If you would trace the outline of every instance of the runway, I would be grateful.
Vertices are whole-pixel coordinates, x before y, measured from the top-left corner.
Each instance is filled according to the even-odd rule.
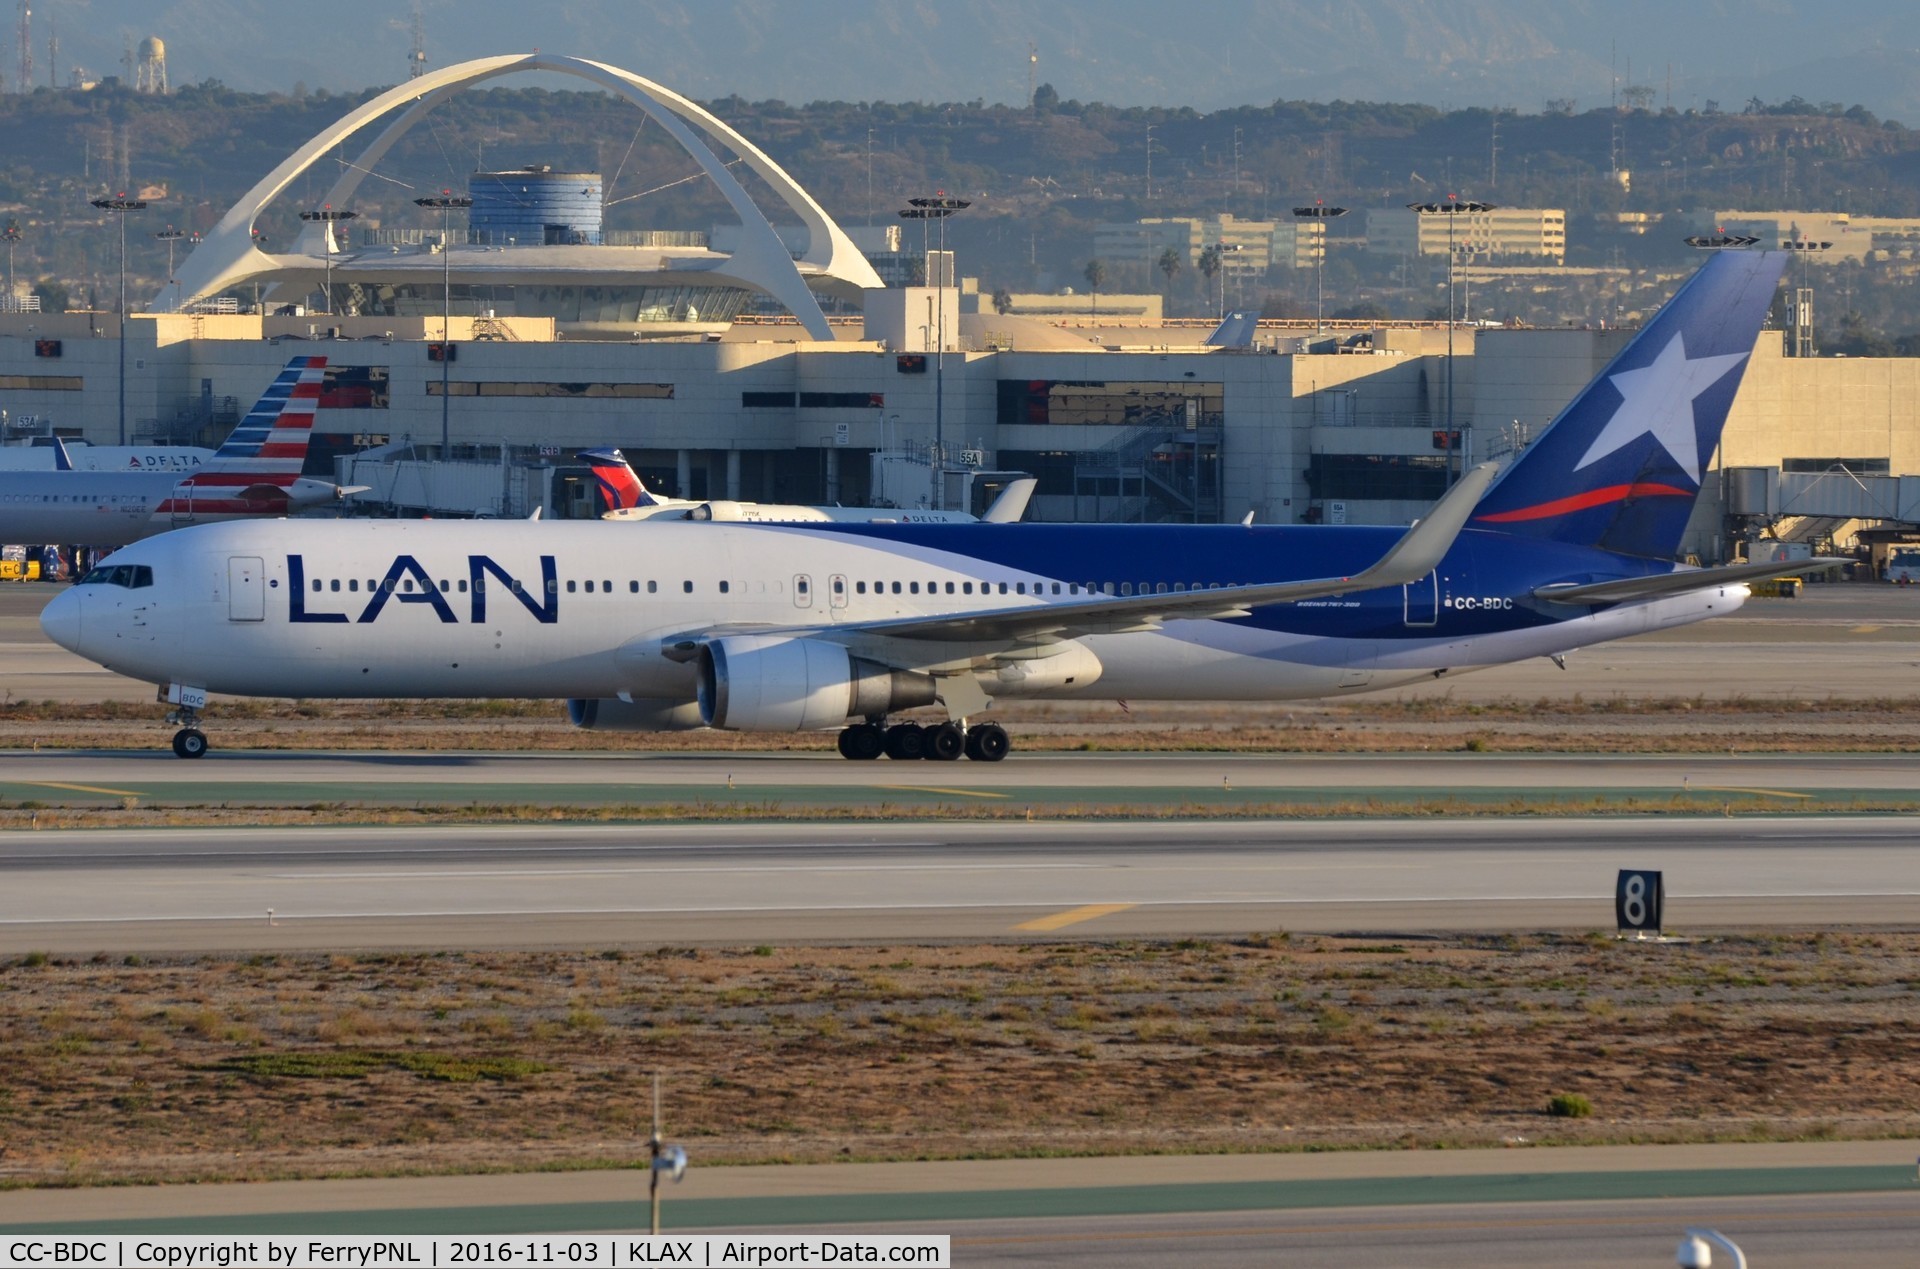
[[[1518,799],[1660,799],[1690,794],[1719,807],[1787,809],[1802,801],[1858,799],[1876,809],[1920,807],[1920,755],[1653,756],[1430,754],[1361,755],[1175,754],[1017,754],[1003,763],[849,762],[830,755],[722,754],[420,754],[218,753],[186,763],[167,753],[14,752],[6,755],[0,799],[78,806],[120,805],[130,797],[142,805],[521,805],[592,806],[642,804],[804,808],[950,805],[1048,809],[1104,805],[1208,808],[1217,812],[1278,802],[1391,811],[1393,803],[1503,804]]]
[[[1831,817],[1368,821],[525,826],[23,832],[0,834],[0,951],[128,951],[385,947],[462,948],[819,941],[1240,935],[1277,929],[1395,934],[1445,930],[1611,929],[1615,871],[1624,867],[1664,870],[1670,933],[1721,928],[1920,925],[1920,823],[1906,818]]]

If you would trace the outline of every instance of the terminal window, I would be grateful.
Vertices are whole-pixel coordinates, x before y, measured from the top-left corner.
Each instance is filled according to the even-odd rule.
[[[1890,475],[1890,460],[1886,458],[1832,457],[1828,458],[1787,458],[1782,460],[1782,471],[1788,473],[1822,473],[1842,471],[1858,475]]]
[[[1221,426],[1224,414],[1224,388],[1222,383],[1189,381],[1174,382],[1001,380],[997,384],[997,422],[1004,425],[1019,424],[1137,426],[1188,428]]]
[[[1313,498],[1323,500],[1434,501],[1447,492],[1449,457],[1441,455],[1313,454],[1304,475]]]
[[[563,398],[582,399],[674,399],[674,385],[654,383],[469,381],[453,381],[445,388],[449,396]],[[429,380],[426,385],[427,396],[441,395],[442,385],[438,380]]]

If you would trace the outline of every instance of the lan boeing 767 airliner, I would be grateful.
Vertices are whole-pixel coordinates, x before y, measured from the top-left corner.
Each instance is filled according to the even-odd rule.
[[[654,730],[702,727],[774,731],[839,728],[844,756],[999,760],[1010,744],[1002,727],[974,720],[995,698],[1282,699],[1344,694],[1565,651],[1736,610],[1767,565],[1691,570],[1671,562],[1786,260],[1782,253],[1722,252],[1711,259],[1506,471],[1476,467],[1412,530],[1321,526],[769,524],[552,522],[254,522],[186,529],[127,548],[45,609],[42,626],[53,640],[118,672],[160,684],[180,723],[175,752],[195,758],[208,744],[195,724],[209,692],[288,697],[568,697],[572,721],[587,728]],[[937,702],[950,721],[925,729],[889,716]]]

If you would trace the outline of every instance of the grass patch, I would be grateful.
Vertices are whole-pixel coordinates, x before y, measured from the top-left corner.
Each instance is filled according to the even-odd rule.
[[[423,1079],[456,1083],[517,1080],[550,1071],[551,1067],[533,1060],[510,1057],[485,1057],[429,1053],[403,1053],[351,1050],[330,1052],[289,1052],[259,1053],[230,1058],[214,1064],[211,1069],[236,1073],[257,1079],[360,1080],[382,1070],[406,1071]]]

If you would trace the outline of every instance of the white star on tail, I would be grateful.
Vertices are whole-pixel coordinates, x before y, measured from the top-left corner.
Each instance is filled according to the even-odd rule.
[[[1611,375],[1610,380],[1624,400],[1574,470],[1579,470],[1611,454],[1643,434],[1651,434],[1698,484],[1701,466],[1692,407],[1694,399],[1743,362],[1749,354],[1741,353],[1687,359],[1682,335],[1678,331],[1654,361],[1644,367]]]

